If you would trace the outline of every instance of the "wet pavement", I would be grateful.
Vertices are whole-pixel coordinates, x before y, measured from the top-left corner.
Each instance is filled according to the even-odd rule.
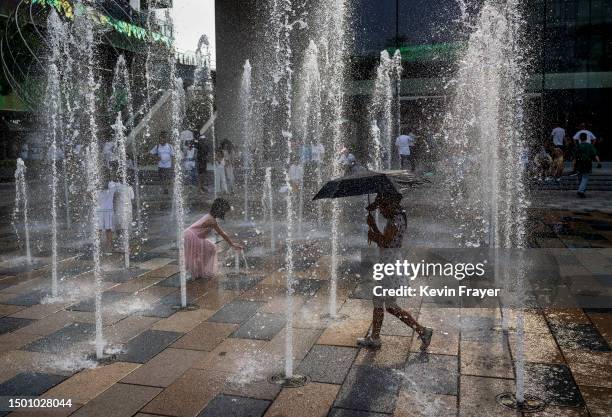
[[[421,299],[401,300],[422,324],[436,329],[428,353],[419,352],[419,342],[411,330],[394,317],[386,316],[382,332],[383,348],[373,351],[357,348],[354,339],[368,333],[372,304],[350,264],[355,262],[348,250],[342,258],[337,304],[342,318],[334,321],[322,316],[328,312],[330,258],[324,240],[315,255],[301,258],[296,273],[293,359],[296,372],[310,377],[310,383],[300,388],[281,388],[266,379],[284,369],[286,310],[284,273],[278,260],[254,262],[251,270],[234,275],[232,260],[218,277],[188,282],[189,301],[200,307],[193,311],[177,311],[172,307],[180,301],[175,254],[161,248],[170,242],[161,235],[145,245],[141,254],[133,257],[130,271],[121,270],[121,254],[104,257],[104,332],[107,345],[115,355],[112,363],[97,366],[86,356],[94,351],[93,277],[88,261],[67,257],[61,262],[63,298],[50,301],[48,258],[41,257],[33,269],[0,263],[0,396],[30,395],[73,400],[72,406],[57,410],[12,412],[11,416],[78,416],[131,417],[170,416],[363,417],[516,416],[515,412],[497,404],[495,396],[514,389],[516,358],[514,320],[510,320],[508,335],[500,331],[501,313],[499,308],[442,308]],[[608,309],[526,311],[525,364],[527,392],[548,401],[547,410],[530,415],[537,417],[610,417],[612,394],[612,306]],[[588,258],[577,252],[573,258],[558,259],[562,272],[596,280],[608,288],[612,283],[612,215],[600,212],[533,209],[529,221],[529,245],[543,248],[594,249]],[[252,246],[265,246],[264,237],[250,238]]]

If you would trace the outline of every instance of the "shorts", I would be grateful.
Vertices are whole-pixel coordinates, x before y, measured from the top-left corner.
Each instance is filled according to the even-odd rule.
[[[113,211],[111,210],[106,210],[102,211],[98,211],[97,213],[98,219],[98,230],[113,230],[114,228],[113,217]]]

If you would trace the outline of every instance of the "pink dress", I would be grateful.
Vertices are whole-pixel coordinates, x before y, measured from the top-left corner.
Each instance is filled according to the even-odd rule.
[[[201,278],[213,274],[217,272],[217,249],[215,244],[207,239],[211,232],[212,227],[201,227],[205,222],[214,218],[209,214],[206,215],[186,229],[184,233],[186,268],[191,274],[193,278]]]

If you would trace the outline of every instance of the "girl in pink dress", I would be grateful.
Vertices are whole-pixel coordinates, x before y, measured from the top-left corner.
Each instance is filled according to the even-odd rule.
[[[217,198],[213,203],[209,214],[207,214],[195,223],[185,230],[184,235],[186,267],[194,279],[209,276],[217,272],[217,251],[216,244],[207,239],[211,232],[214,231],[225,240],[227,241],[230,246],[236,250],[243,250],[242,246],[232,241],[230,238],[217,223],[216,219],[223,219],[226,213],[232,209],[230,205],[225,199]]]

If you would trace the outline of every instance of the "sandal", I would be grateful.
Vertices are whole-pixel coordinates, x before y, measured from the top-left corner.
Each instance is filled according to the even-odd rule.
[[[381,340],[379,339],[375,339],[370,336],[365,337],[357,339],[357,345],[362,347],[375,349],[379,349],[381,346]]]
[[[426,351],[430,344],[433,333],[433,329],[429,328],[424,328],[424,329],[423,333],[419,335],[419,337],[422,343],[420,349],[422,352]]]

